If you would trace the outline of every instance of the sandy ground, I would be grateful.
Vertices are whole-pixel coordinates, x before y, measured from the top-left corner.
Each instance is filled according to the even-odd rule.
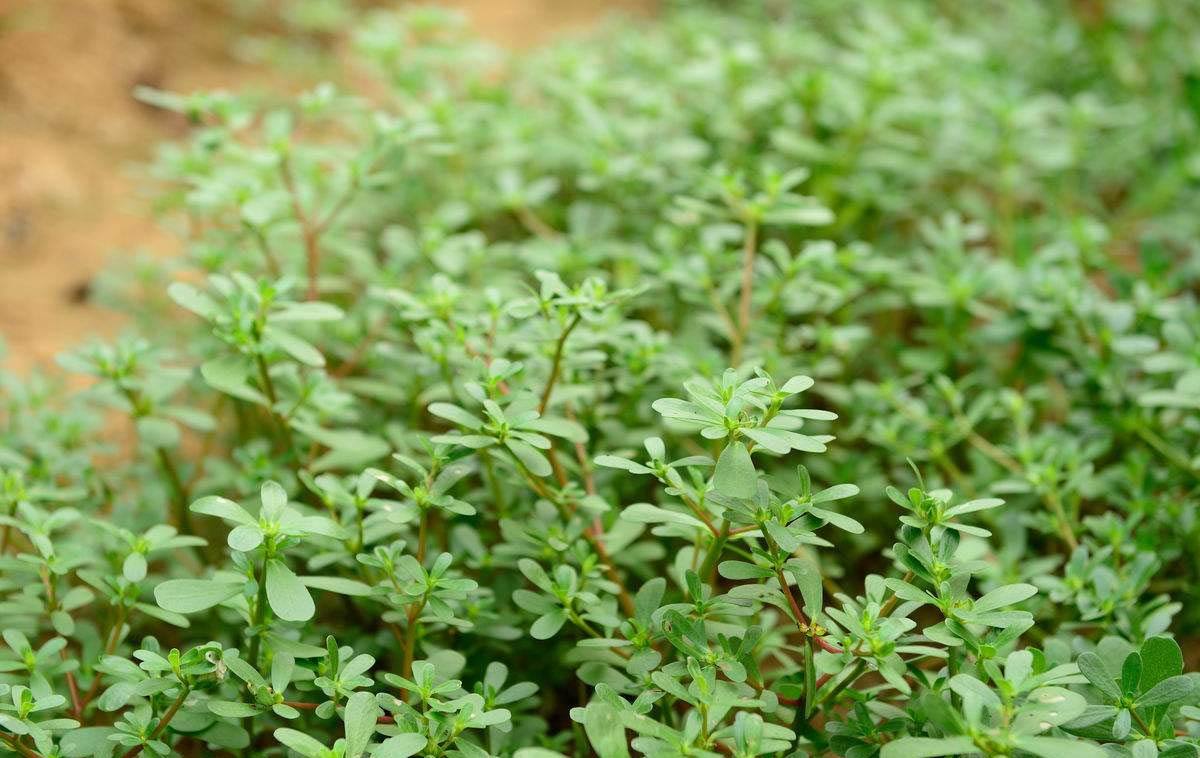
[[[0,0],[0,338],[8,348],[4,365],[23,371],[35,365],[51,365],[54,354],[89,336],[111,334],[118,326],[116,316],[86,302],[89,282],[110,257],[144,249],[168,255],[178,246],[153,221],[141,168],[157,143],[182,135],[180,121],[138,103],[130,94],[137,84],[181,91],[203,88],[269,87],[293,92],[311,82],[301,74],[283,74],[274,66],[237,53],[239,40],[278,32],[270,13],[234,18],[228,14],[230,0]],[[443,4],[462,9],[482,34],[504,45],[522,48],[585,26],[611,11],[647,10],[650,0],[444,0]],[[273,0],[258,0],[269,8]]]

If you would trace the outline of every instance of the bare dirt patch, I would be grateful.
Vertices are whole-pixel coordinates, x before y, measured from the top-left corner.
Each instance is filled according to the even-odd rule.
[[[136,102],[131,93],[138,84],[173,89],[268,87],[297,90],[310,82],[236,55],[237,41],[249,33],[273,30],[247,29],[248,19],[230,17],[226,3],[213,0],[0,0],[0,335],[9,350],[5,365],[21,370],[50,363],[55,354],[91,335],[111,334],[119,325],[117,316],[87,302],[89,282],[111,256],[142,249],[170,255],[178,246],[152,219],[139,170],[156,143],[181,135],[179,121]],[[527,46],[588,25],[611,11],[646,11],[650,0],[447,0],[444,4],[462,10],[483,34],[506,46]]]

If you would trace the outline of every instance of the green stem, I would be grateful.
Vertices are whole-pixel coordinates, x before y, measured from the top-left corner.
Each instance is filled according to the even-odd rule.
[[[278,424],[289,451],[294,450],[294,442],[290,426],[286,418],[280,415],[276,407],[278,401],[274,384],[269,372],[269,368],[262,354],[256,354],[255,359],[261,381],[265,392],[270,403],[270,414]]]
[[[507,517],[507,503],[504,497],[503,492],[496,474],[494,464],[490,453],[486,449],[477,451],[483,466],[484,474],[491,496],[499,518]]]
[[[731,348],[731,364],[736,368],[740,362],[751,320],[754,266],[758,247],[758,224],[754,216],[746,219],[746,227],[741,268],[741,285],[739,303],[737,329],[734,342]]]
[[[724,550],[730,535],[730,525],[728,520],[723,519],[721,527],[716,534],[701,566],[699,576],[711,585],[715,581],[717,565]]]
[[[42,754],[20,742],[20,737],[15,735],[3,735],[2,738],[5,743],[15,751],[26,758],[44,758]]]
[[[817,706],[815,665],[812,636],[805,638],[804,649],[804,679],[803,710],[806,718],[811,718],[812,714]]]
[[[265,614],[267,606],[266,571],[267,559],[264,555],[258,577],[258,587],[251,622],[251,628],[252,636],[250,644],[248,661],[251,666],[257,667],[262,635],[262,626],[265,621]]]
[[[562,331],[557,339],[552,364],[551,373],[548,378],[539,403],[538,410],[540,415],[544,414],[549,403],[552,392],[561,372],[562,362],[566,342],[571,333],[581,321],[582,315],[577,313]]]
[[[1196,472],[1188,458],[1160,435],[1143,424],[1139,424],[1136,428],[1137,435],[1170,463],[1184,472],[1195,476]]]
[[[1145,736],[1151,739],[1154,739],[1156,733],[1154,729],[1153,731],[1134,707],[1129,709],[1132,716]]]
[[[170,722],[181,708],[190,692],[190,688],[184,685],[179,695],[160,719],[155,729],[150,736],[150,740],[159,740]],[[143,748],[145,743],[132,747],[121,758],[131,758],[139,754]]]
[[[1057,490],[1048,490],[1044,495],[1044,500],[1054,515],[1057,522],[1060,535],[1073,552],[1078,546],[1078,542],[1070,521],[1064,509]]]
[[[156,448],[156,454],[161,467],[169,481],[174,497],[176,520],[181,531],[185,534],[192,534],[193,532],[188,505],[188,493],[176,466],[167,449],[161,446]]]
[[[865,659],[859,658],[850,669],[850,673],[845,677],[831,687],[824,695],[820,696],[817,700],[818,705],[828,702],[835,702],[838,695],[847,687],[859,678],[865,669],[867,664]]]
[[[402,676],[406,678],[412,678],[412,666],[415,654],[415,643],[419,617],[426,603],[426,598],[423,596],[420,602],[411,606],[407,614],[407,623],[404,636],[403,649]]]

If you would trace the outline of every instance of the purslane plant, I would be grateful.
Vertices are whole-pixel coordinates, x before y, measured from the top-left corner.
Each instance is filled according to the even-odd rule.
[[[1200,755],[1198,648],[1200,375],[1194,204],[1199,115],[1191,60],[1200,20],[1188,4],[1007,3],[958,11],[922,3],[695,5],[499,64],[441,10],[364,17],[357,47],[380,75],[368,98],[323,85],[294,99],[263,102],[228,93],[146,94],[192,121],[193,139],[162,150],[163,208],[185,235],[186,256],[115,269],[97,289],[131,313],[135,335],[82,347],[60,361],[89,385],[69,390],[58,377],[0,375],[0,753],[39,758],[226,755],[322,758],[822,755],[911,758],[951,755],[1171,758]]]

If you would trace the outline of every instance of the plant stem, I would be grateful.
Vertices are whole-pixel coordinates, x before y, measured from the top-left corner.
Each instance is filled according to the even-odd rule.
[[[176,524],[184,534],[192,534],[193,532],[188,505],[188,493],[176,466],[167,449],[161,446],[156,448],[156,454],[161,467],[166,475],[171,487],[174,497]],[[202,554],[198,547],[197,552]]]
[[[1130,712],[1132,716],[1141,729],[1144,735],[1149,738],[1154,739],[1155,730],[1152,730],[1135,708],[1129,708]]]
[[[742,254],[741,275],[741,284],[738,313],[737,329],[734,335],[735,339],[731,349],[731,363],[735,368],[740,362],[751,319],[754,267],[758,245],[758,229],[757,220],[751,217],[746,220],[746,228]]]
[[[320,250],[319,245],[320,231],[312,222],[300,201],[300,197],[294,181],[289,157],[285,154],[280,163],[280,172],[283,183],[288,193],[294,216],[299,224],[305,252],[307,276],[307,300],[315,300],[319,295],[318,282],[320,259]]]
[[[1185,455],[1169,443],[1160,435],[1143,424],[1139,424],[1136,429],[1137,435],[1170,463],[1184,472],[1196,477],[1197,472]]]
[[[1078,542],[1070,521],[1064,509],[1057,490],[1048,490],[1043,497],[1046,503],[1050,508],[1056,519],[1060,535],[1073,552],[1078,546]]]
[[[417,561],[422,564],[424,563],[427,547],[428,517],[428,512],[423,507],[420,511],[418,528]]]
[[[125,605],[119,604],[117,610],[112,628],[108,635],[103,655],[113,655],[120,640],[120,634],[124,625],[127,609]],[[97,694],[102,680],[102,675],[98,672],[94,672],[92,681],[87,691],[83,696],[79,705],[77,718],[82,716],[88,705]]]
[[[681,492],[680,497],[689,508],[700,520],[704,522],[714,537],[720,536],[720,530],[713,522],[710,514],[697,502],[688,496],[685,492]],[[731,536],[735,533],[731,531],[726,536]],[[728,524],[724,527],[728,530]]]
[[[812,636],[805,638],[804,647],[804,678],[803,711],[806,719],[810,718],[817,704],[815,666]]]
[[[166,728],[182,706],[190,692],[190,688],[184,686],[179,695],[160,719],[155,729],[152,733],[150,739],[157,740],[161,737]],[[124,754],[121,758],[131,758],[139,754],[144,747],[144,743],[133,747]]]
[[[20,737],[15,735],[3,735],[4,742],[21,755],[27,758],[44,758],[42,754],[20,742]]]
[[[717,565],[727,543],[730,533],[730,524],[728,520],[722,518],[722,524],[715,534],[714,539],[706,555],[699,572],[699,576],[711,585],[715,581]]]
[[[562,234],[548,224],[530,208],[521,204],[514,209],[514,213],[523,226],[530,232],[539,238],[549,240],[561,238]]]
[[[859,658],[851,668],[849,674],[841,680],[831,689],[817,700],[817,706],[827,702],[833,702],[836,698],[844,689],[855,681],[863,672],[867,664],[865,659]]]
[[[294,448],[294,442],[289,424],[286,418],[279,414],[276,407],[278,401],[275,388],[269,372],[269,368],[262,354],[256,354],[255,359],[261,381],[265,392],[270,403],[270,414],[277,421],[290,453]]]
[[[593,524],[583,531],[583,536],[589,543],[599,558],[602,567],[610,581],[618,587],[618,598],[624,612],[631,617],[636,616],[636,604],[616,569],[608,552],[601,539],[603,530],[596,531]],[[565,517],[573,515],[574,509],[563,504],[561,498],[554,495],[520,460],[513,456],[513,461],[518,470],[538,495],[559,507]]]
[[[831,653],[840,654],[843,650],[820,637],[811,634],[811,622],[800,608],[781,569],[776,571],[776,577],[791,610],[799,630],[824,650]]]
[[[482,463],[484,474],[492,499],[497,509],[499,518],[507,517],[507,502],[495,470],[491,455],[486,449],[482,449],[478,451]]]
[[[560,375],[565,345],[567,339],[582,319],[581,314],[576,313],[557,338],[552,364],[551,372],[541,396],[538,408],[539,415],[544,414],[549,402],[555,385]]]
[[[426,598],[423,596],[420,602],[412,605],[407,613],[407,623],[404,636],[403,647],[402,677],[411,678],[413,659],[414,661],[416,634],[419,617],[426,603]]]
[[[251,666],[257,667],[259,654],[261,646],[262,631],[261,627],[265,619],[265,612],[267,605],[266,574],[267,559],[264,557],[260,567],[258,579],[259,583],[251,622],[252,634],[250,645],[248,661]]]

